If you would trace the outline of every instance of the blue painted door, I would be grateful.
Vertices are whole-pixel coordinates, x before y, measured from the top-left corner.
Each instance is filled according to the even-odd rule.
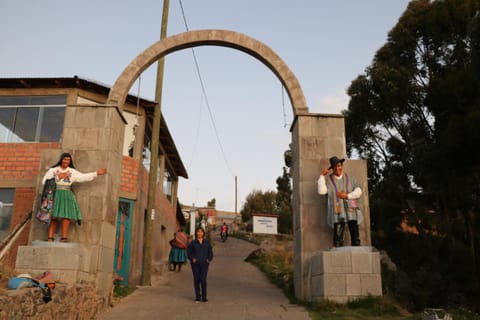
[[[120,198],[119,205],[116,230],[115,253],[114,263],[115,279],[122,285],[128,285],[131,248],[131,234],[132,224],[133,208],[134,204],[132,200]]]

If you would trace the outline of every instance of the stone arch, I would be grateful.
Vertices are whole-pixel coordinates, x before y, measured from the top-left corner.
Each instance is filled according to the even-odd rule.
[[[318,171],[328,160],[329,155],[346,156],[345,134],[343,117],[339,115],[309,114],[303,92],[297,78],[281,58],[270,48],[261,42],[241,33],[227,30],[196,30],[168,37],[157,42],[142,52],[125,68],[112,87],[107,100],[107,106],[117,107],[121,111],[131,87],[140,74],[159,59],[176,51],[201,46],[219,46],[232,48],[248,54],[260,61],[274,73],[285,88],[293,108],[294,120],[291,128],[292,138],[293,166],[292,164],[293,192],[292,206],[293,210],[294,247],[294,284],[296,297],[302,300],[312,301],[326,297],[322,286],[326,282],[322,275],[315,273],[319,270],[316,258],[319,252],[329,249],[331,230],[326,224],[325,216],[327,205],[325,197],[321,199],[316,192]],[[364,229],[363,244],[370,245],[369,222]],[[366,164],[362,170],[366,187]],[[366,192],[363,201],[368,204],[368,196]],[[368,209],[364,214],[368,217]]]
[[[122,109],[129,91],[134,82],[140,75],[145,70],[159,59],[173,52],[188,48],[207,45],[228,47],[242,51],[256,58],[269,68],[277,77],[281,82],[285,88],[290,100],[293,110],[294,115],[308,113],[308,110],[303,92],[297,79],[293,73],[281,58],[270,48],[261,42],[241,33],[227,30],[197,30],[183,33],[168,37],[155,43],[141,53],[128,65],[117,79],[110,91],[106,105],[115,105]]]

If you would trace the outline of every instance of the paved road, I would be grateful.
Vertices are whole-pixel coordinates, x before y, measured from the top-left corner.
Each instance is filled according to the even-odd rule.
[[[125,298],[116,306],[97,318],[101,320],[143,319],[208,320],[247,320],[290,319],[298,320],[309,319],[308,313],[304,308],[289,304],[288,300],[279,289],[270,283],[263,273],[250,263],[244,262],[244,258],[258,246],[234,238],[230,238],[224,243],[216,239],[214,249],[214,259],[209,269],[208,280],[208,295],[209,303],[194,303],[193,277],[189,265],[184,266],[181,272],[171,272],[165,271],[162,275],[154,277],[151,287],[140,287],[131,295]]]

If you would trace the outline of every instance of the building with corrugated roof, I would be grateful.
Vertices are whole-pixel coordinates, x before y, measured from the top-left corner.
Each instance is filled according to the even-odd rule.
[[[141,276],[145,219],[153,218],[153,269],[162,269],[167,260],[170,247],[168,242],[179,225],[186,222],[178,205],[178,185],[179,177],[189,178],[163,116],[161,118],[160,141],[158,153],[160,157],[155,209],[155,214],[146,213],[151,137],[154,102],[132,95],[128,96],[120,116],[124,123],[124,137],[107,137],[113,141],[123,141],[122,155],[111,159],[97,159],[95,149],[101,149],[106,135],[121,134],[108,128],[95,129],[103,119],[97,119],[86,112],[92,108],[110,108],[105,105],[110,89],[107,85],[74,76],[70,78],[0,78],[0,242],[8,237],[13,244],[1,263],[14,268],[17,257],[17,247],[47,239],[47,226],[40,224],[35,218],[28,220],[31,215],[35,216],[41,185],[41,180],[47,168],[55,163],[62,152],[70,152],[78,170],[82,172],[94,171],[90,167],[91,162],[106,163],[110,167],[107,179],[119,179],[118,208],[109,208],[107,217],[97,217],[96,206],[102,205],[102,200],[84,196],[84,190],[97,187],[95,183],[86,183],[74,188],[83,216],[82,225],[71,225],[69,232],[70,241],[76,243],[90,252],[101,250],[105,256],[114,255],[112,269],[123,284],[138,284]],[[108,220],[116,235],[114,244],[103,244],[97,248],[89,244],[102,242],[95,238],[98,219]],[[75,134],[65,129],[76,127]],[[106,272],[107,278],[109,273],[107,261]],[[20,225],[25,227],[16,232]]]

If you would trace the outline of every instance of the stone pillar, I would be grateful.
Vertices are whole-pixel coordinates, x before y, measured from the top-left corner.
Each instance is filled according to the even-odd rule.
[[[333,235],[332,230],[327,224],[327,197],[318,195],[317,190],[317,183],[321,170],[329,165],[328,159],[335,155],[346,159],[346,149],[344,119],[341,115],[305,114],[299,114],[292,126],[292,143],[293,163],[292,167],[293,185],[294,267],[295,294],[298,299],[312,301],[311,278],[312,274],[311,265],[311,258],[320,252],[331,249]],[[345,162],[345,172],[356,177],[363,191],[361,202],[365,221],[360,225],[361,244],[370,247],[370,225],[368,199],[368,188],[365,162],[360,160],[350,160]]]
[[[62,151],[71,153],[75,167],[82,172],[91,172],[103,167],[107,168],[108,173],[92,181],[74,185],[73,189],[82,213],[83,220],[80,226],[72,223],[69,230],[69,242],[80,244],[78,248],[74,249],[78,262],[67,268],[82,270],[75,277],[66,279],[69,282],[87,281],[96,287],[99,294],[108,295],[111,291],[113,284],[113,269],[115,242],[115,222],[118,210],[122,157],[122,151],[125,121],[118,108],[104,105],[88,106],[69,105],[66,109],[61,151],[54,157],[51,151],[46,156],[42,157],[42,165],[45,165],[44,159],[48,159],[53,165],[58,159]],[[28,270],[36,270],[35,252],[39,250],[48,250],[50,255],[57,255],[60,260],[53,258],[55,265],[50,271],[55,275],[55,269],[62,271],[61,258],[65,256],[67,248],[53,245],[47,249],[39,249],[32,246],[20,247],[17,259],[17,269]],[[32,229],[30,240],[46,240],[46,227],[35,223]],[[33,257],[31,262],[23,261],[27,257]],[[43,267],[50,267],[47,262]],[[45,233],[45,237],[40,236]]]

